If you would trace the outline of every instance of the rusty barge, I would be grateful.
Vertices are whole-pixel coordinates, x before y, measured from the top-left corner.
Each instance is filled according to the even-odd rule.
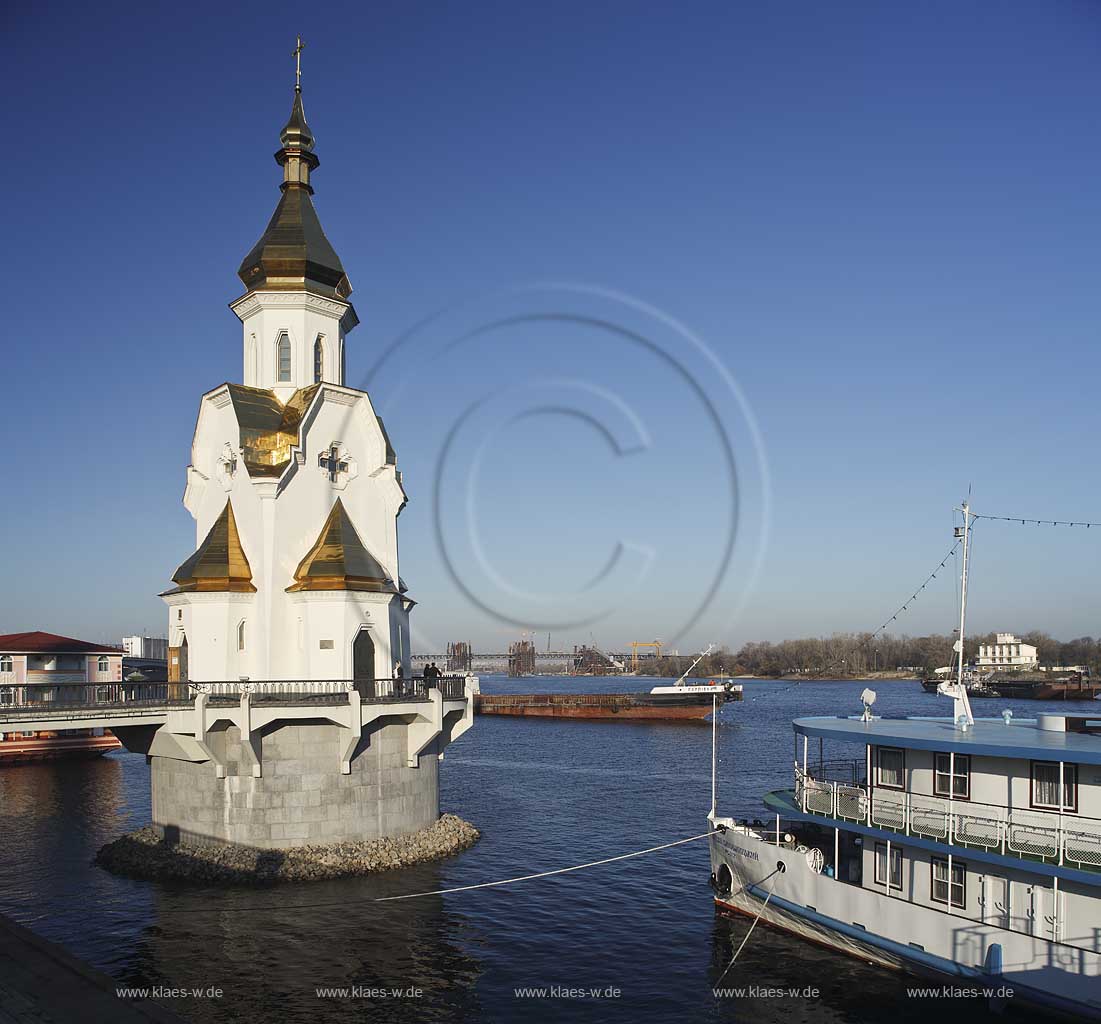
[[[742,699],[742,687],[736,684],[711,682],[703,685],[675,685],[654,687],[648,692],[622,693],[476,694],[475,699],[475,713],[489,715],[616,720],[704,720],[716,708]]]

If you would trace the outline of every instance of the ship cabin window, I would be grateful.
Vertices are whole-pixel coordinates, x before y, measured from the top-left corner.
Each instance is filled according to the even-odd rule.
[[[9,673],[13,671],[13,660],[11,656],[4,655],[6,656],[0,656],[0,672]]]
[[[934,760],[934,795],[970,800],[970,759],[968,755],[956,754],[953,759],[951,755],[946,753],[936,753]]]
[[[901,748],[877,747],[878,785],[882,787],[900,790],[904,788],[905,780],[905,753]]]
[[[890,855],[888,859],[888,843],[875,843],[875,856],[874,877],[877,884],[887,885],[892,889],[902,890],[902,849],[894,844],[890,845]]]
[[[1031,766],[1030,805],[1035,808],[1061,810],[1076,813],[1078,808],[1078,789],[1077,766],[1072,764],[1063,764],[1063,800],[1061,809],[1059,798],[1059,762],[1050,762],[1034,761]]]
[[[934,902],[957,908],[964,908],[966,904],[966,863],[953,859],[951,869],[951,877],[949,881],[948,860],[940,858],[931,858],[931,887],[930,898]]]
[[[281,332],[278,337],[277,344],[277,355],[278,367],[277,382],[291,382],[291,344],[287,332]]]
[[[97,663],[97,670],[100,672],[105,672],[109,671],[110,665],[109,660],[107,656],[99,656]]]

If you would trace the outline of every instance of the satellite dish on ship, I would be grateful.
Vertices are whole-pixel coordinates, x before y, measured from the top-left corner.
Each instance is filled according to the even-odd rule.
[[[860,698],[864,708],[862,720],[867,722],[872,720],[871,709],[877,698],[876,692],[870,688],[865,688],[861,694]]]

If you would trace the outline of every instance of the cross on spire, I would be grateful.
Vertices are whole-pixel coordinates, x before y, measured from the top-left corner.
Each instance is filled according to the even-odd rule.
[[[292,53],[296,60],[296,91],[301,91],[301,53],[304,48],[304,44],[299,34],[297,37],[297,44],[295,49]]]

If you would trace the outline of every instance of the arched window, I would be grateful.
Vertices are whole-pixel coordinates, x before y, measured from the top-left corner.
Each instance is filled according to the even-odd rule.
[[[11,656],[5,655],[0,657],[0,672],[7,673],[13,672],[13,660]]]
[[[323,381],[324,369],[324,350],[322,337],[319,335],[315,342],[314,351],[314,382],[319,383]]]
[[[277,382],[291,382],[291,345],[288,332],[281,332],[278,337],[277,344],[277,359],[278,363]]]
[[[258,355],[256,334],[251,334],[246,349],[246,384],[252,386],[258,386],[259,382],[259,376],[257,363]]]
[[[109,671],[110,665],[108,656],[99,656],[97,663],[97,668],[99,672],[105,672]]]
[[[238,624],[237,631],[237,648],[239,652],[244,652],[246,649],[246,623],[244,619]]]

